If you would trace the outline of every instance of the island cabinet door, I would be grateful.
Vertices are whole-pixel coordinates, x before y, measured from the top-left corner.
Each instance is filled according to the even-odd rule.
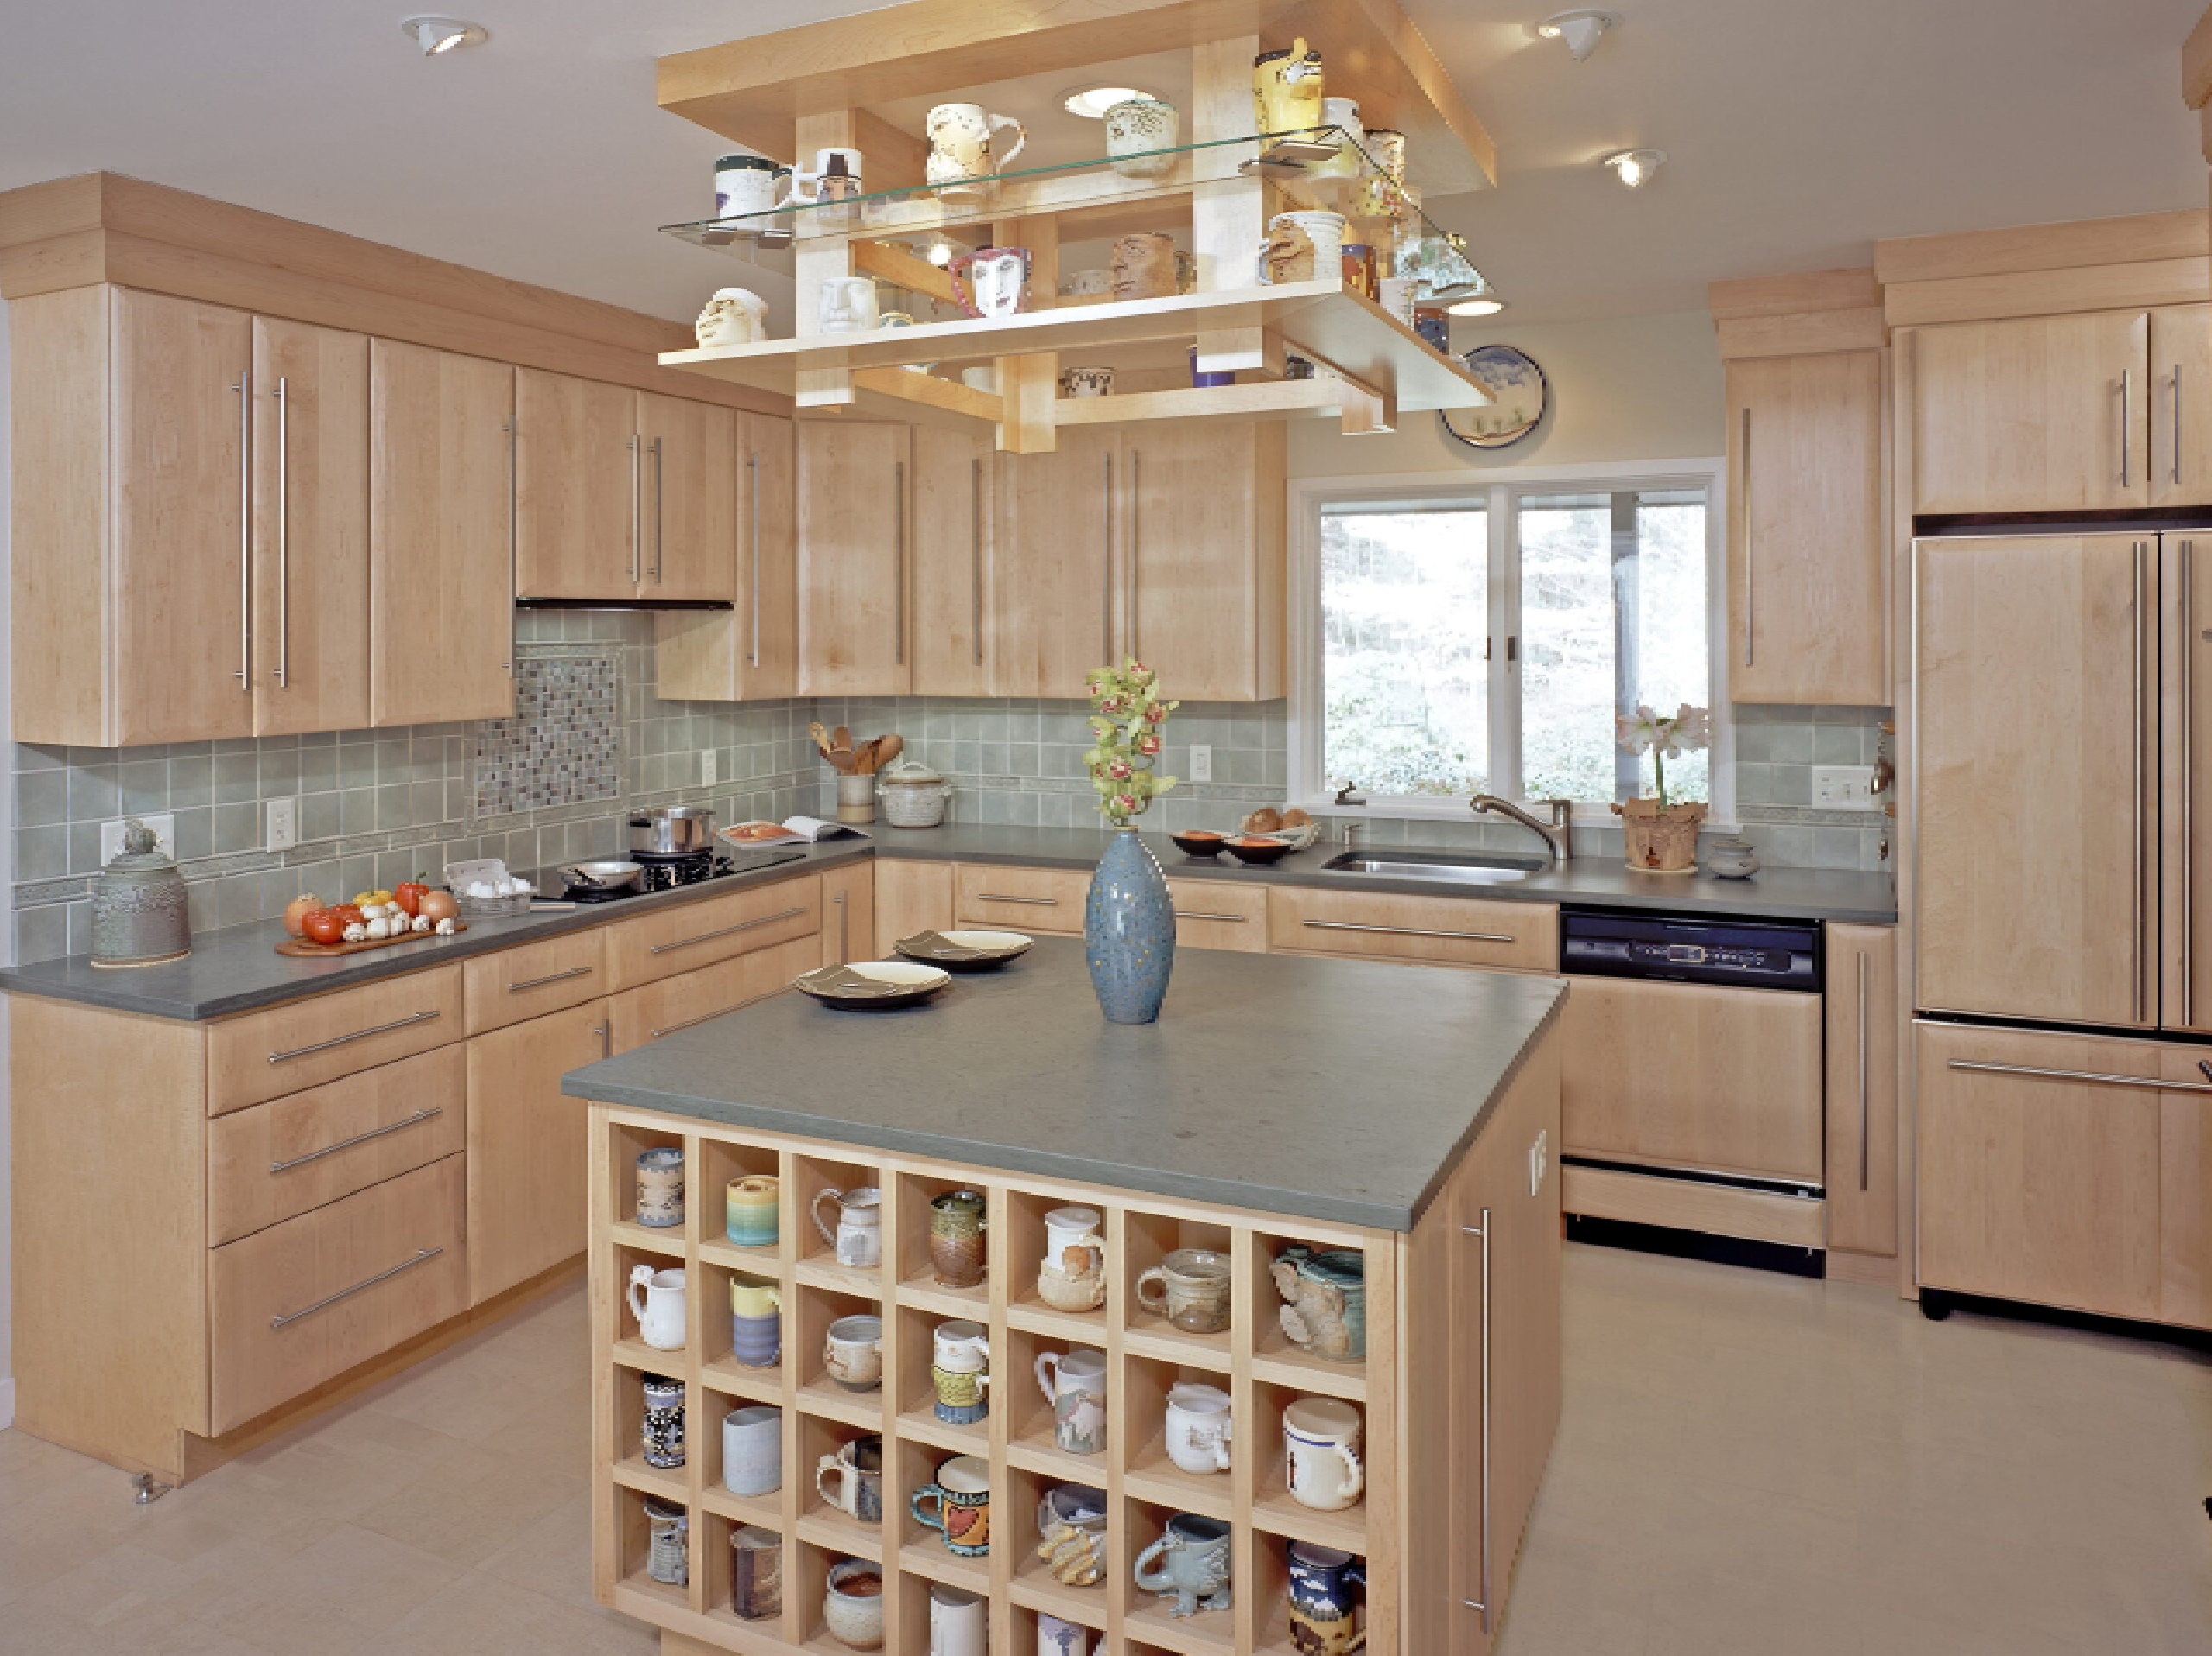
[[[1829,1247],[1893,1257],[1897,1250],[1897,994],[1895,927],[1830,923],[1827,926],[1826,1065],[1827,1215]]]
[[[478,1304],[582,1251],[587,1233],[587,1103],[562,1094],[562,1075],[613,1052],[608,1002],[599,999],[473,1037],[467,1042],[469,1304]]]

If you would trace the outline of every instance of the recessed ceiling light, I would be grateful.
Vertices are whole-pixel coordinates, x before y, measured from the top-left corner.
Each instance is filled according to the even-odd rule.
[[[1464,300],[1448,305],[1445,308],[1446,315],[1462,317],[1480,317],[1496,314],[1506,308],[1506,301],[1493,295],[1484,295]]]
[[[402,33],[416,41],[424,56],[442,54],[454,49],[483,44],[488,38],[488,32],[483,26],[465,21],[444,16],[420,16],[403,19],[399,26]]]
[[[1154,95],[1145,91],[1121,86],[1100,86],[1073,90],[1063,95],[1063,107],[1070,114],[1085,118],[1103,119],[1109,110],[1116,104],[1133,99],[1151,99]]]
[[[1637,149],[1610,154],[1601,158],[1600,165],[1613,168],[1624,187],[1635,190],[1644,185],[1668,159],[1667,151],[1653,149]]]
[[[1619,24],[1618,16],[1602,10],[1579,9],[1557,13],[1536,25],[1535,32],[1541,38],[1562,41],[1577,61],[1587,59],[1598,46],[1605,34]]]

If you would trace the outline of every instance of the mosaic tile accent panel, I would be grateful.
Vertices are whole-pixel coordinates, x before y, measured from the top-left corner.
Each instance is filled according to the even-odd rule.
[[[620,728],[616,660],[612,655],[562,658],[521,658],[518,663],[517,717],[480,724],[476,739],[476,815],[480,819],[552,807],[614,799],[620,793]]]

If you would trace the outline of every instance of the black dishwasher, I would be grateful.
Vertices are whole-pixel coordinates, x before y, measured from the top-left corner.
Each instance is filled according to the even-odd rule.
[[[1817,993],[1821,989],[1820,924],[1816,922],[1758,919],[1721,919],[1616,910],[1581,910],[1567,907],[1560,914],[1560,970],[1574,974]]]

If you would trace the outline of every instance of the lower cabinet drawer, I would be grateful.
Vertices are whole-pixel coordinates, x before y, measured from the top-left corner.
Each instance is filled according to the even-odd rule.
[[[1086,871],[961,865],[956,877],[956,917],[960,925],[1063,935],[1081,935],[1084,929],[1084,907],[1091,877]]]
[[[449,963],[213,1022],[207,1032],[207,1108],[211,1116],[298,1092],[349,1074],[460,1040],[463,1037],[461,966]]]
[[[751,951],[766,949],[798,936],[817,937],[821,930],[822,881],[816,874],[676,905],[612,923],[605,932],[609,987],[619,991],[700,968]]]
[[[1217,949],[1248,952],[1265,952],[1268,946],[1267,891],[1263,887],[1238,885],[1224,880],[1171,879],[1167,882],[1176,924],[1178,947]]]
[[[787,989],[796,977],[821,965],[819,943],[813,939],[799,939],[623,993],[610,999],[613,1051],[626,1051]]]
[[[1268,891],[1269,942],[1276,950],[1555,972],[1558,966],[1557,909],[1549,904],[1274,886]]]
[[[208,1124],[207,1241],[211,1247],[227,1243],[461,1150],[466,1146],[465,1048],[454,1044],[353,1075],[299,1094],[218,1117]]]
[[[211,1251],[208,1278],[212,1432],[231,1431],[467,1309],[465,1154],[455,1154]]]
[[[594,927],[462,961],[467,1032],[474,1036],[591,1000],[606,993],[605,927]]]

